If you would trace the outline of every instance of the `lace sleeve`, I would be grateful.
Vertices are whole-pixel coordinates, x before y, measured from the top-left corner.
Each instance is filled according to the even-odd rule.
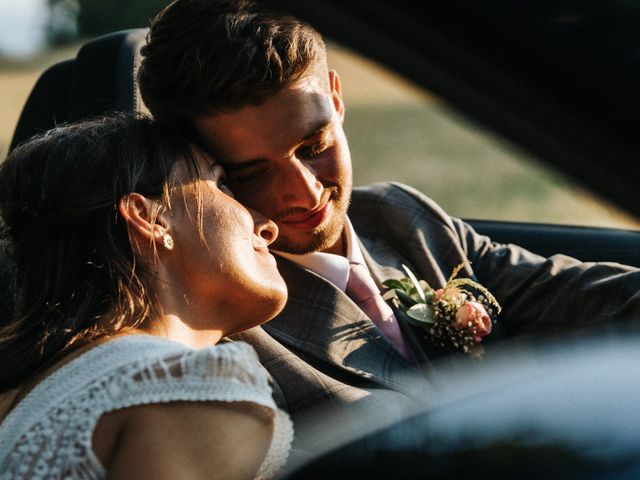
[[[148,335],[133,335],[97,346],[63,366],[39,383],[9,414],[0,424],[0,479],[22,479],[67,478],[94,480],[106,477],[106,472],[92,450],[92,436],[99,418],[107,412],[138,405],[179,401],[204,401],[247,402],[273,418],[274,430],[270,446],[256,478],[270,478],[283,466],[288,456],[293,436],[292,424],[287,414],[277,408],[273,400],[266,373],[259,363],[257,355],[250,345],[242,342],[218,345],[200,350],[191,350],[179,344]]]
[[[192,350],[131,365],[131,372],[121,372],[117,377],[112,379],[111,390],[114,395],[111,410],[144,404],[180,401],[204,401],[251,402],[273,418],[274,432],[268,452],[259,470],[257,478],[264,479],[272,477],[286,462],[293,437],[293,427],[288,415],[276,407],[266,373],[260,364],[257,355],[251,346],[245,343],[240,342],[220,345],[199,350]]]

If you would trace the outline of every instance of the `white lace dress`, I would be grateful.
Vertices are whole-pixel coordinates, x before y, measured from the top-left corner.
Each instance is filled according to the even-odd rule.
[[[92,436],[100,416],[108,412],[137,405],[178,401],[204,401],[249,402],[272,413],[274,420],[274,433],[268,453],[258,473],[258,478],[269,478],[283,465],[288,455],[293,435],[292,425],[288,415],[276,407],[264,372],[252,347],[245,343],[226,343],[196,351],[152,335],[133,335],[120,338],[97,346],[67,363],[47,377],[22,399],[0,425],[0,479],[104,479],[107,473],[92,449]]]

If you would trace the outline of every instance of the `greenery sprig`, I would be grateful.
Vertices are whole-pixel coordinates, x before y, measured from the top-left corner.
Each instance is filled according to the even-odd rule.
[[[445,286],[439,289],[433,289],[425,280],[418,280],[414,273],[406,266],[402,266],[408,276],[400,279],[388,279],[382,284],[390,290],[384,294],[384,298],[395,303],[397,308],[405,313],[407,321],[424,329],[436,344],[442,347],[450,347],[476,356],[482,353],[481,339],[490,333],[493,324],[492,315],[497,315],[502,311],[499,303],[486,287],[469,278],[458,278],[458,275],[467,262],[463,262],[454,268]]]

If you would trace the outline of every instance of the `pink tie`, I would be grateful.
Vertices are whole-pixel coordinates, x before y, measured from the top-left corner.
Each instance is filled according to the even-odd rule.
[[[378,288],[364,265],[357,263],[350,263],[350,270],[346,289],[346,293],[374,323],[384,335],[407,360],[413,363],[412,356],[402,335],[399,326],[391,308],[383,299]]]

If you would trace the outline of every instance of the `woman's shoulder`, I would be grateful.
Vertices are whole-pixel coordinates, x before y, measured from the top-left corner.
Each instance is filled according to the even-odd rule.
[[[92,436],[100,419],[109,414],[130,411],[132,406],[137,408],[136,415],[124,415],[122,420],[135,418],[137,422],[149,415],[186,413],[179,409],[186,403],[191,405],[187,418],[218,418],[220,408],[228,409],[243,402],[245,412],[254,411],[251,417],[268,418],[274,422],[274,433],[266,467],[281,464],[287,453],[292,436],[292,425],[285,413],[278,410],[273,401],[266,373],[260,364],[253,348],[245,342],[226,343],[195,350],[174,342],[150,335],[131,335],[100,344],[77,356],[43,379],[9,414],[0,425],[0,465],[3,459],[18,468],[25,460],[19,452],[19,444],[32,445],[39,442],[36,436],[46,437],[49,450],[69,447],[70,451],[79,447],[93,455]],[[91,456],[86,460],[95,471],[101,470],[100,462]],[[217,407],[209,402],[215,402],[222,406]]]
[[[9,412],[0,425],[0,432],[17,434],[46,419],[54,412],[70,411],[77,418],[86,418],[89,422],[107,412],[135,405],[176,401],[202,400],[253,401],[272,408],[272,401],[266,373],[260,364],[253,348],[245,343],[228,343],[196,350],[152,335],[129,335],[99,344],[69,361],[44,378]],[[0,438],[0,454],[4,442]]]
[[[253,373],[259,376],[264,373],[254,349],[246,342],[228,342],[197,349],[157,336],[148,334],[125,335],[99,344],[74,358],[43,380],[41,384],[78,381],[91,382],[106,376],[121,381],[122,373],[128,372],[135,377],[134,380],[142,380],[138,375],[141,370],[149,370],[157,381],[194,377],[229,376],[238,375],[244,378]],[[114,377],[114,371],[119,372]]]
[[[198,349],[193,349],[178,343],[156,336],[143,334],[126,336],[97,346],[70,362],[50,377],[53,383],[60,382],[67,383],[68,392],[79,386],[84,392],[92,386],[108,393],[106,408],[115,409],[137,403],[167,402],[178,400],[237,400],[234,396],[242,396],[243,401],[251,393],[257,402],[262,396],[271,397],[266,373],[260,364],[256,352],[249,344],[242,342],[229,342]]]
[[[293,426],[287,414],[276,407],[266,372],[260,364],[255,350],[246,342],[229,342],[196,350],[185,348],[179,352],[167,353],[147,358],[143,364],[134,369],[133,382],[124,387],[134,389],[139,410],[128,416],[127,423],[136,427],[129,430],[136,442],[142,434],[159,439],[165,438],[168,431],[180,432],[181,437],[171,449],[174,453],[178,446],[195,444],[185,450],[185,456],[197,446],[209,445],[209,459],[221,469],[223,465],[235,469],[250,458],[262,459],[257,478],[269,477],[282,467],[288,455],[293,436]],[[220,448],[218,439],[225,437],[233,447],[229,449]],[[246,442],[244,449],[239,447],[245,438],[254,438],[253,442]],[[267,433],[266,444],[256,440]],[[205,437],[197,437],[203,431],[207,433]],[[158,428],[159,424],[165,425],[166,429]],[[267,448],[262,452],[260,445]]]

